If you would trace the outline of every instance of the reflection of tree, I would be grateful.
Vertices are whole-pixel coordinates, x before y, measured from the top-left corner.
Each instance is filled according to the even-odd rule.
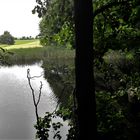
[[[45,70],[45,77],[48,81],[54,92],[54,93],[58,99],[58,103],[59,101],[62,105],[66,106],[68,103],[69,96],[71,95],[74,88],[74,68],[73,59],[61,60],[60,59],[58,60],[54,59],[56,60],[46,61],[43,64],[43,66]]]

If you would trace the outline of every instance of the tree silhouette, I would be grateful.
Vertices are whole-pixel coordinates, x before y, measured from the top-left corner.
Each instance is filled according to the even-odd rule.
[[[76,72],[76,96],[78,108],[77,109],[78,119],[77,119],[79,127],[79,131],[78,140],[87,139],[87,140],[92,139],[96,137],[96,108],[95,97],[94,86],[93,65],[93,13],[92,0],[75,0],[74,2],[75,8],[74,6],[75,12],[75,32],[76,50],[75,69],[76,69],[75,74]],[[92,134],[94,133],[95,135]]]
[[[0,43],[3,44],[13,45],[15,43],[14,38],[10,33],[11,32],[5,31],[4,32],[0,37]]]

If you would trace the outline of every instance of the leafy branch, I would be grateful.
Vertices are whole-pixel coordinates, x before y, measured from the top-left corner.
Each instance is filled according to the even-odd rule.
[[[105,12],[103,11],[110,9],[108,8],[112,8],[112,7],[121,5],[125,4],[130,1],[133,1],[131,0],[115,0],[117,1],[110,2],[104,5],[97,9],[93,12],[93,19],[99,14]]]

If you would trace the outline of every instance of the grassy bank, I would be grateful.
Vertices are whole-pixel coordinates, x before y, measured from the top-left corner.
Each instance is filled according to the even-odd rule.
[[[74,50],[66,49],[53,46],[49,47],[44,47],[40,45],[39,40],[16,40],[16,41],[15,45],[6,46],[2,45],[0,45],[0,47],[4,48],[5,49],[10,52],[12,52],[13,55],[8,55],[8,60],[10,63],[11,64],[26,64],[33,63],[37,61],[44,60],[48,61],[61,59],[62,61],[68,59],[73,59],[74,57]]]

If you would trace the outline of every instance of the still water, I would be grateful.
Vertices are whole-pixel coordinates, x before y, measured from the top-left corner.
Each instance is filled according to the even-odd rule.
[[[35,131],[34,125],[36,122],[34,107],[32,97],[31,91],[28,84],[27,75],[27,70],[29,67],[31,76],[37,76],[43,74],[44,72],[43,68],[41,68],[41,64],[33,64],[35,65],[20,66],[4,67],[0,67],[0,140],[29,140],[33,140],[35,139],[35,135],[36,129]],[[35,91],[36,98],[37,97],[38,97],[40,82],[41,80],[43,84],[42,93],[42,94],[39,106],[39,114],[40,116],[44,116],[45,112],[49,111],[52,112],[55,108],[57,104],[57,99],[53,93],[51,87],[47,81],[47,80],[43,78],[43,75],[42,77],[33,79],[32,81],[32,85]],[[67,127],[64,123],[64,127],[62,129],[62,133],[66,133],[67,129]],[[51,136],[49,140],[52,140]],[[65,137],[62,139],[65,140]]]

